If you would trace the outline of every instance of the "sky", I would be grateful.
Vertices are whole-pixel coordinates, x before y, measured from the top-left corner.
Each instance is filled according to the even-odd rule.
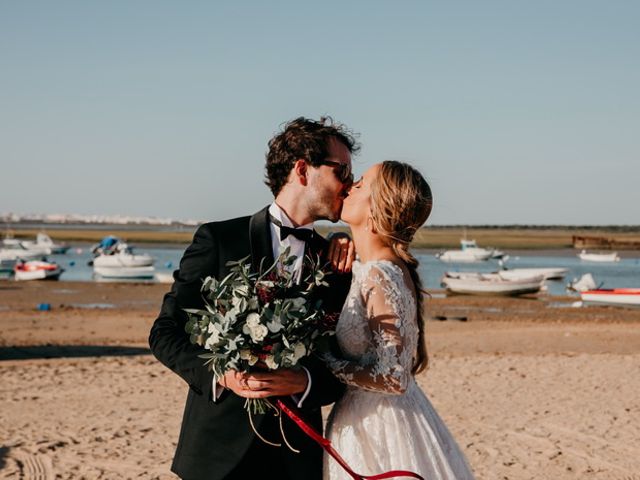
[[[0,213],[50,213],[115,214],[211,220],[251,214],[272,200],[263,180],[266,144],[285,122],[301,115],[313,118],[329,115],[358,133],[363,151],[353,160],[356,175],[385,158],[409,162],[422,172],[435,193],[431,224],[546,224],[589,225],[640,224],[640,94],[640,2],[615,0],[465,1],[276,1],[23,1],[0,0]]]

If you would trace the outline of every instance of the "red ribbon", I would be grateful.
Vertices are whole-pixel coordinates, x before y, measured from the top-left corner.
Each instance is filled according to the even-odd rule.
[[[286,404],[281,398],[276,401],[277,407],[296,423],[306,434],[320,445],[328,454],[332,456],[351,477],[355,480],[379,480],[400,477],[409,477],[424,480],[423,477],[413,472],[400,470],[395,470],[375,475],[368,476],[359,474],[353,471],[346,462],[333,447],[330,441],[324,437],[319,433],[304,420],[301,417],[300,413],[295,407]]]

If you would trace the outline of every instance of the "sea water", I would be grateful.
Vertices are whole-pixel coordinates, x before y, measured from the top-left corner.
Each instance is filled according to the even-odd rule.
[[[508,260],[504,263],[507,268],[567,268],[568,272],[564,280],[547,282],[549,293],[553,295],[561,295],[565,293],[566,284],[586,273],[591,273],[598,284],[602,284],[603,288],[640,288],[640,251],[636,258],[623,258],[617,263],[589,263],[580,260],[573,249],[560,252],[530,251],[515,255],[510,253]],[[457,271],[492,272],[501,268],[497,260],[466,264],[444,263],[435,257],[435,251],[414,251],[420,263],[419,271],[426,289],[439,289],[441,280],[446,271]],[[49,260],[59,263],[65,270],[60,280],[73,281],[93,281],[93,268],[87,264],[92,259],[91,246],[85,243],[72,246],[66,255],[49,255]],[[166,247],[154,247],[140,246],[135,249],[135,253],[148,253],[155,259],[154,265],[157,273],[171,274],[177,267],[187,245]]]

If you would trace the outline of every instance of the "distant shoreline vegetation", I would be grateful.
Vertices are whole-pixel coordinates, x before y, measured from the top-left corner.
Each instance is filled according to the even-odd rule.
[[[436,249],[459,248],[461,238],[475,239],[480,246],[508,249],[556,249],[573,248],[573,238],[577,236],[603,238],[620,244],[640,242],[640,225],[580,226],[540,225],[439,225],[425,227],[418,231],[412,245],[413,248]],[[144,244],[164,244],[185,245],[190,243],[197,226],[180,224],[167,225],[133,224],[73,224],[30,221],[32,222],[14,222],[4,225],[2,236],[12,236],[16,238],[33,238],[38,231],[46,231],[55,241],[95,243],[107,235],[114,235],[122,238],[131,243]],[[322,224],[316,228],[321,234],[326,235],[334,231],[348,231],[348,227]],[[630,245],[628,249],[638,249]]]

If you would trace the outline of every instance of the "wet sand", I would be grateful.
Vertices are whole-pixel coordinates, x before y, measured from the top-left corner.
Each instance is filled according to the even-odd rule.
[[[466,453],[478,479],[640,479],[640,310],[569,307],[575,298],[514,299],[461,297],[441,298],[437,295],[429,301],[427,330],[431,367],[418,380]],[[168,471],[177,437],[187,389],[182,380],[158,363],[148,352],[147,335],[168,285],[24,282],[0,282],[0,478],[120,479],[125,478],[164,479],[177,478]],[[35,311],[38,303],[51,303],[50,312]]]

